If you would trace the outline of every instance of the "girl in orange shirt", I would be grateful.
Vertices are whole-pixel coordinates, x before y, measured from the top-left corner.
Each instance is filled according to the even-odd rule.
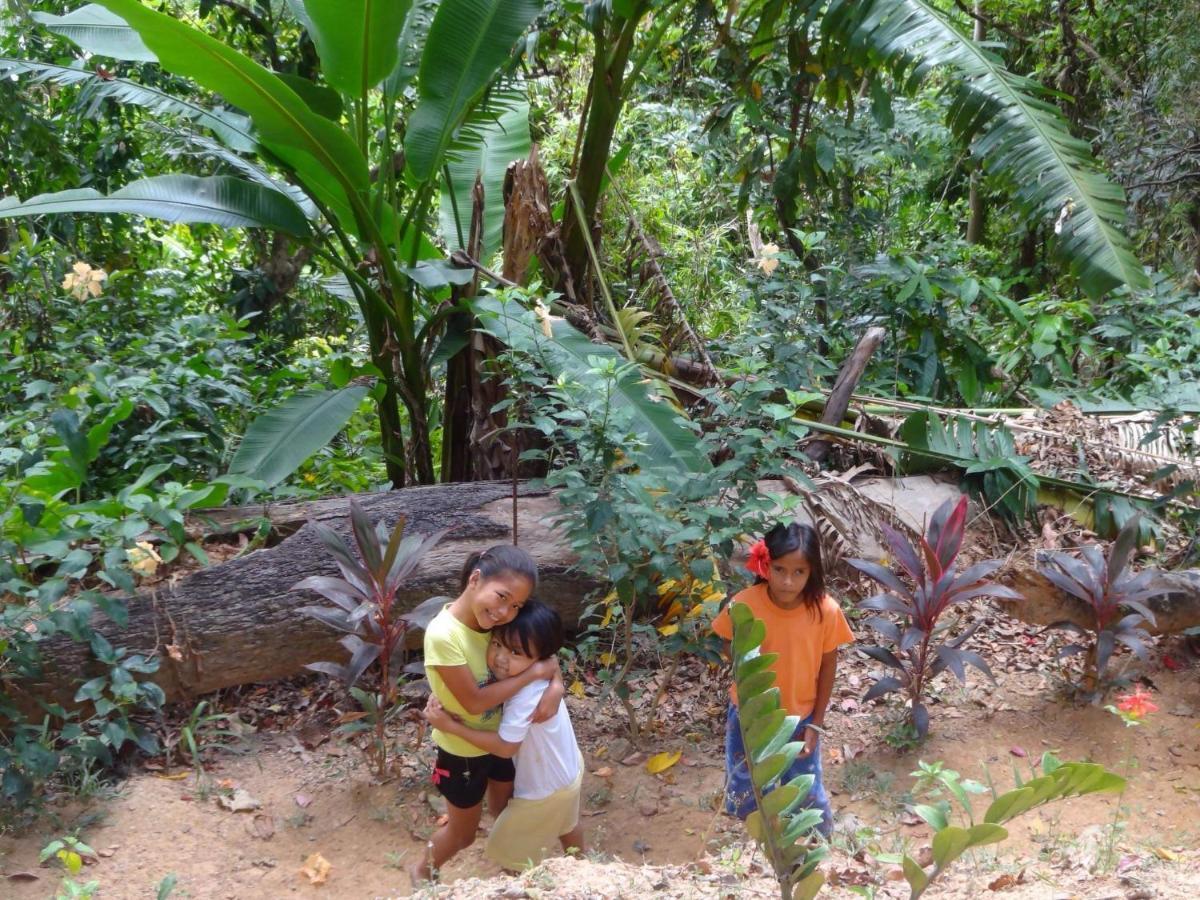
[[[747,567],[756,577],[756,584],[736,595],[731,602],[745,604],[767,626],[761,652],[780,654],[772,666],[784,712],[801,718],[793,740],[805,742],[805,748],[780,780],[783,784],[802,774],[813,774],[816,780],[804,805],[822,811],[821,833],[828,837],[833,828],[832,809],[822,781],[819,728],[823,727],[836,672],[838,646],[855,640],[838,603],[826,594],[818,535],[809,525],[779,523],[751,548]],[[756,806],[739,726],[735,692],[732,688],[726,730],[726,811],[744,820]],[[727,607],[713,621],[713,631],[727,641],[732,640],[732,624]]]

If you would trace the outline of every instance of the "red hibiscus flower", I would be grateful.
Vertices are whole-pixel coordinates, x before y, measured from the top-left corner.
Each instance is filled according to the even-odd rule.
[[[759,540],[750,548],[748,560],[745,565],[746,569],[756,576],[764,579],[768,576],[770,561],[770,555],[764,540]]]

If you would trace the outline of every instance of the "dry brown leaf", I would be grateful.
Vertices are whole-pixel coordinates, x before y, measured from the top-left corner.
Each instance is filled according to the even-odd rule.
[[[1014,875],[1010,873],[1006,873],[1001,875],[988,884],[988,889],[994,891],[998,891],[1022,884],[1025,882],[1025,871],[1023,868],[1018,874]]]
[[[594,771],[593,774],[598,777],[605,778],[610,778],[613,774],[613,769],[608,765]]]
[[[306,860],[300,871],[301,875],[307,877],[310,884],[316,885],[325,884],[333,866],[319,853],[313,853]]]
[[[221,795],[217,797],[217,803],[224,808],[233,812],[247,812],[260,809],[262,805],[260,801],[253,797],[242,788],[238,788],[230,795]]]

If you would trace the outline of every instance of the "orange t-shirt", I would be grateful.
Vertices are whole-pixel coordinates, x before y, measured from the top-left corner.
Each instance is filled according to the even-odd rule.
[[[775,685],[780,689],[782,708],[789,714],[804,717],[809,715],[815,707],[818,676],[823,655],[855,639],[838,603],[827,595],[821,599],[821,618],[806,604],[793,609],[782,609],[770,600],[766,582],[751,587],[734,596],[732,603],[744,603],[766,626],[766,635],[760,649],[762,653],[775,653],[779,655],[772,668],[777,677]],[[732,640],[732,625],[727,606],[713,620],[712,631],[726,640]],[[736,704],[736,694],[731,686],[730,695]]]

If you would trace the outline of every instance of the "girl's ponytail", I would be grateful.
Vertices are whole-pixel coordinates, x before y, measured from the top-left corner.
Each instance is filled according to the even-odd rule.
[[[513,545],[496,545],[484,551],[475,551],[468,555],[460,574],[460,590],[465,589],[472,573],[478,569],[483,580],[506,573],[516,574],[528,580],[534,589],[538,582],[538,572],[536,563],[528,552],[521,548]]]

